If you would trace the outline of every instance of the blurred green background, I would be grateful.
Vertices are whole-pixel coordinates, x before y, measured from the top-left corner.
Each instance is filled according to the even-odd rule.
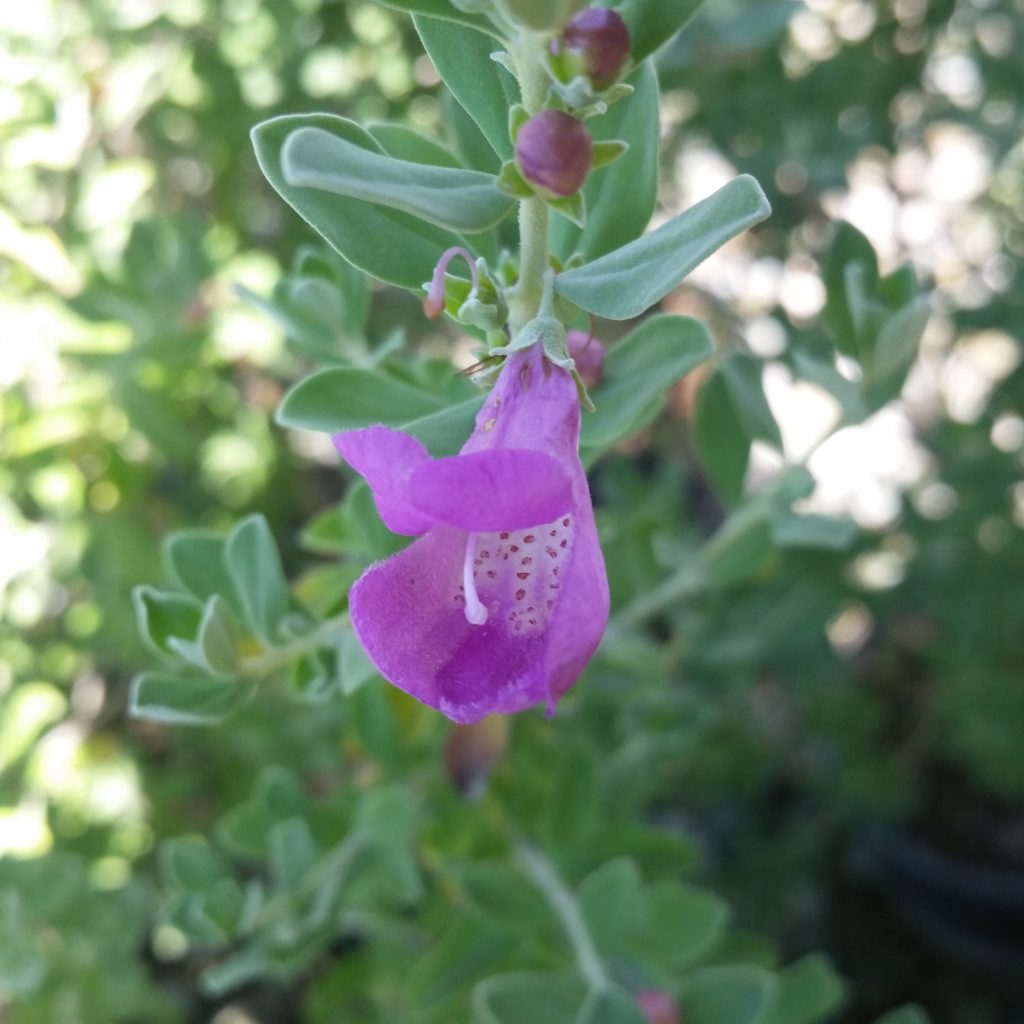
[[[940,1023],[1009,1024],[1024,1019],[1017,967],[1024,955],[1024,404],[1019,266],[1024,253],[1024,4],[1019,0],[714,0],[660,56],[663,211],[704,196],[736,170],[756,174],[773,203],[774,217],[701,267],[665,306],[707,318],[720,341],[756,356],[786,455],[805,461],[818,482],[807,508],[852,517],[860,531],[851,548],[825,555],[794,550],[654,619],[643,634],[659,655],[641,668],[613,643],[582,684],[593,703],[592,741],[654,766],[644,813],[696,837],[702,881],[731,900],[738,924],[770,935],[788,955],[825,948],[853,988],[838,1021],[861,1022],[902,1000],[920,1001]],[[405,16],[353,0],[42,0],[0,5],[0,858],[0,1013],[23,1022],[321,1020],[306,977],[286,997],[271,983],[244,1005],[200,995],[180,931],[161,923],[155,850],[162,839],[210,829],[269,762],[292,766],[316,790],[380,768],[335,702],[312,709],[276,692],[218,731],[170,730],[125,718],[128,681],[151,660],[137,635],[129,591],[161,578],[160,539],[185,525],[225,529],[249,511],[267,516],[292,577],[319,564],[295,542],[303,523],[342,497],[343,481],[330,449],[271,421],[284,389],[309,362],[272,321],[237,296],[235,284],[268,296],[310,234],[261,179],[247,137],[253,123],[275,114],[320,109],[442,133],[451,110]],[[827,330],[840,251],[833,224],[843,219],[864,233],[886,274],[908,259],[933,297],[933,315],[903,394],[859,425],[828,436],[836,411],[798,363]],[[617,600],[650,587],[723,519],[720,467],[702,465],[693,445],[694,380],[674,392],[670,415],[599,470],[594,488],[611,509],[602,525]],[[380,339],[396,328],[430,352],[447,352],[454,336],[424,326],[415,298],[382,288],[373,292],[366,334]],[[768,475],[779,455],[755,444],[747,486]],[[983,871],[1001,871],[994,903]]]

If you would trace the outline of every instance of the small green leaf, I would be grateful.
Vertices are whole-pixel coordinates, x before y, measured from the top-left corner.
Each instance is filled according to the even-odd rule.
[[[523,176],[514,160],[508,160],[503,163],[497,180],[497,188],[510,197],[517,199],[531,199],[535,194],[533,189]]]
[[[763,502],[750,502],[738,507],[701,550],[699,559],[706,576],[707,585],[711,587],[730,587],[744,582],[756,576],[770,564],[776,554],[771,534],[768,506]]]
[[[618,442],[635,430],[640,418],[648,419],[653,401],[655,410],[660,409],[666,390],[710,356],[713,351],[712,341],[704,324],[692,318],[673,316],[656,316],[645,321],[611,349],[606,359],[601,384],[590,394],[597,410],[593,414],[584,416],[581,435],[581,447],[603,449]]]
[[[276,413],[277,422],[284,426],[301,429],[330,432],[354,429],[376,424],[398,427],[412,420],[444,410],[444,400],[379,372],[344,367],[323,370],[302,379],[287,392]]]
[[[229,877],[227,866],[222,858],[206,843],[195,839],[175,838],[164,841],[160,846],[159,857],[161,873],[166,884],[179,889],[202,894],[207,892],[217,883]]]
[[[723,965],[703,968],[688,978],[682,1001],[686,1009],[687,1024],[760,1024],[774,997],[778,983],[774,976],[762,968],[745,965]]]
[[[575,1024],[648,1024],[648,1018],[638,1007],[635,996],[616,984],[600,989],[595,989],[588,994],[575,1020]]]
[[[593,143],[593,153],[591,167],[592,171],[608,166],[624,155],[630,148],[628,143],[620,140],[612,140],[610,141],[601,141]]]
[[[499,47],[492,36],[436,18],[415,15],[414,24],[427,53],[444,83],[481,130],[497,154],[505,161],[513,156],[513,147],[508,131],[508,111],[519,99],[518,86],[511,75],[490,58]]]
[[[508,122],[508,133],[513,142],[515,141],[521,128],[529,119],[529,115],[524,106],[520,103],[516,103],[509,109]]]
[[[386,765],[394,763],[400,753],[401,739],[385,685],[361,686],[349,696],[346,704],[357,739],[365,750],[373,759]]]
[[[732,508],[741,500],[751,445],[750,439],[744,430],[727,384],[722,374],[716,370],[700,385],[692,427],[694,442],[701,467],[722,501]]]
[[[669,970],[677,971],[688,967],[701,958],[714,951],[724,935],[729,913],[726,904],[715,894],[696,887],[670,881],[653,883],[646,891],[647,914],[638,944],[655,962],[664,963]]]
[[[867,361],[862,388],[872,408],[878,408],[899,396],[911,368],[917,355],[920,341],[930,320],[931,312],[928,300],[921,298],[898,310],[885,320],[874,341],[870,357]]]
[[[758,1024],[815,1024],[830,1014],[842,1004],[845,994],[845,984],[822,955],[810,955],[788,967],[782,972],[767,1015]]]
[[[229,674],[237,669],[237,627],[227,603],[218,595],[214,595],[206,604],[197,639],[197,643],[210,670],[216,673]]]
[[[455,454],[467,440],[474,429],[476,416],[483,404],[485,396],[480,395],[438,411],[405,423],[402,429],[423,442],[433,456],[438,457]]]
[[[575,975],[558,975],[529,972],[493,976],[476,985],[472,995],[473,1024],[523,1024],[530,1021],[570,1022],[574,1019],[586,991]]]
[[[384,6],[413,15],[427,15],[433,18],[449,21],[486,32],[496,33],[495,26],[485,15],[463,11],[449,0],[377,0]]]
[[[234,584],[228,571],[225,551],[226,539],[220,535],[206,530],[184,530],[170,535],[165,541],[162,552],[167,572],[180,586],[204,603],[213,595],[220,594],[236,611],[240,607]]]
[[[550,908],[539,893],[515,867],[505,863],[472,861],[457,869],[456,878],[470,899],[480,910],[504,925],[525,932],[534,932],[552,920]]]
[[[195,637],[199,629],[202,616],[202,605],[193,598],[171,593],[162,592],[148,586],[140,586],[133,589],[132,596],[138,629],[143,639],[157,654],[172,655],[176,654],[172,641],[177,639],[190,641]]]
[[[300,883],[316,862],[318,851],[307,820],[302,817],[294,817],[279,822],[272,826],[268,834],[268,864],[275,884],[281,888],[292,888]]]
[[[366,129],[389,156],[416,164],[459,169],[463,169],[463,165],[455,154],[436,140],[429,138],[400,122],[372,122],[366,125]]]
[[[344,118],[326,114],[280,116],[261,123],[253,129],[252,138],[258,162],[266,178],[281,197],[343,257],[356,268],[381,281],[418,291],[424,281],[429,280],[440,253],[452,246],[466,243],[461,236],[428,223],[402,211],[320,191],[291,185],[286,181],[281,163],[281,154],[286,140],[294,131],[304,128],[319,129],[373,153],[380,153],[381,147],[363,128]]]
[[[751,176],[741,175],[707,198],[654,231],[590,263],[556,276],[555,289],[571,301],[596,315],[617,320],[630,319],[641,314],[675,288],[690,271],[731,238],[769,216],[770,207],[758,183]]]
[[[733,353],[721,361],[719,368],[730,393],[737,415],[749,438],[763,440],[781,451],[783,443],[779,429],[766,398],[762,381],[762,363],[745,353]]]
[[[266,644],[274,644],[279,638],[280,627],[288,610],[290,594],[276,545],[266,519],[260,515],[252,515],[243,520],[232,530],[227,542],[227,557],[229,570],[241,599],[245,623]]]
[[[347,697],[354,693],[374,677],[376,670],[354,633],[346,631],[339,644],[339,669],[342,691]]]
[[[545,201],[550,208],[561,215],[580,228],[584,228],[587,220],[586,203],[582,192],[578,192],[571,196],[556,198],[545,198]]]
[[[582,882],[577,891],[579,906],[593,939],[602,950],[619,951],[640,920],[643,907],[643,883],[636,865],[630,858],[620,857],[606,863],[594,871]]]
[[[822,259],[822,275],[826,290],[826,299],[823,315],[838,340],[840,351],[858,358],[860,354],[856,326],[847,287],[847,270],[856,264],[862,268],[862,279],[869,290],[873,291],[878,280],[877,257],[871,244],[861,232],[848,223],[840,222],[836,227],[830,245]]]
[[[513,941],[508,932],[476,913],[462,911],[432,944],[411,970],[408,983],[413,1005],[424,1008],[432,1006],[462,988],[477,981],[492,970],[494,965],[511,950]]]
[[[170,725],[215,725],[225,720],[245,702],[251,690],[239,680],[227,678],[204,678],[174,675],[158,672],[146,672],[133,679],[128,712],[134,716]]]
[[[804,548],[839,551],[847,550],[860,533],[858,525],[851,519],[812,514],[797,514],[787,510],[781,510],[771,516],[770,523],[772,541],[779,548]]]
[[[619,10],[629,30],[633,59],[639,61],[652,54],[676,34],[696,12],[704,0],[625,0]]]
[[[442,228],[473,233],[485,231],[500,222],[512,209],[513,201],[497,189],[494,176],[477,171],[406,161],[376,153],[321,128],[303,127],[292,132],[285,140],[280,157],[283,176],[288,186],[314,189],[403,211]]]
[[[441,106],[442,112],[441,123],[446,129],[464,165],[470,168],[498,175],[502,161],[476,123],[447,89],[441,95]]]

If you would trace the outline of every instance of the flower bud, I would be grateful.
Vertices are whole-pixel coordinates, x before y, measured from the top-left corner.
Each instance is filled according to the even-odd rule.
[[[470,798],[479,796],[486,786],[492,768],[503,756],[507,748],[508,738],[507,719],[494,714],[470,725],[455,725],[449,734],[444,749],[444,759],[449,777],[457,790],[463,795]]]
[[[663,991],[655,990],[648,990],[637,993],[636,998],[637,1006],[643,1013],[650,1024],[683,1024],[678,1007],[672,997]]]
[[[575,363],[576,369],[585,386],[589,389],[596,387],[602,378],[605,350],[604,345],[590,332],[576,330],[568,331],[566,341],[569,354]]]
[[[561,42],[565,52],[576,57],[580,62],[583,71],[597,88],[605,88],[615,81],[630,55],[631,45],[628,29],[621,16],[614,10],[601,7],[588,7],[575,16],[564,29]]]
[[[573,196],[582,186],[589,172],[593,154],[593,144],[589,133],[583,123],[568,114],[549,108],[531,118],[520,129],[516,139],[516,157],[519,168],[525,179],[545,192],[557,197]]]

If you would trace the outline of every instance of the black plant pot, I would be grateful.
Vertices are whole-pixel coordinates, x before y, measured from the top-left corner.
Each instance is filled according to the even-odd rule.
[[[896,829],[877,828],[862,838],[856,857],[858,865],[881,890],[894,911],[934,952],[957,965],[982,975],[1012,997],[1014,1004],[1024,996],[1024,871],[982,866],[940,851]]]

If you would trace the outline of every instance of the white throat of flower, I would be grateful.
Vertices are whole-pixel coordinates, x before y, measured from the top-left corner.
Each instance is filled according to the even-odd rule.
[[[476,543],[477,535],[473,533],[468,533],[463,570],[463,583],[465,603],[464,608],[465,617],[470,624],[479,626],[485,624],[488,618],[488,609],[480,602],[477,592],[474,577],[474,562],[476,554]]]

